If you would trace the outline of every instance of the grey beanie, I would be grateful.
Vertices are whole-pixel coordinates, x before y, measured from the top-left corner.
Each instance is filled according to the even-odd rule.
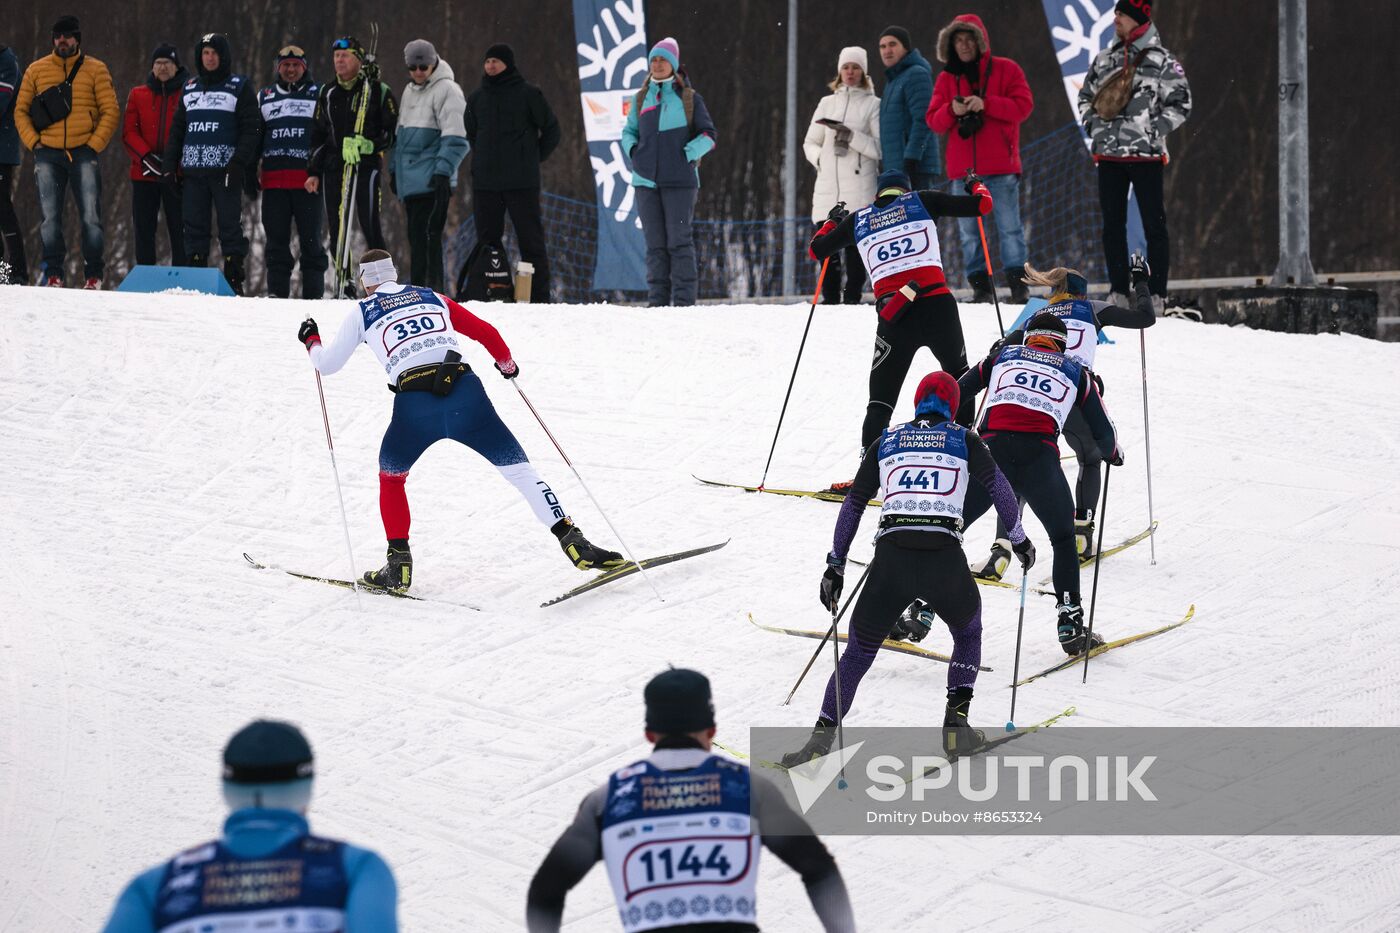
[[[434,47],[430,42],[424,39],[414,39],[407,44],[404,49],[405,65],[410,66],[418,65],[433,67],[438,63],[438,57]]]

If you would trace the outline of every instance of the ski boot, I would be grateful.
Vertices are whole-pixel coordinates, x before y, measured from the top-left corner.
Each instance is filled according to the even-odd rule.
[[[845,497],[853,485],[853,481],[834,482],[828,487],[821,491],[822,494],[839,497]]]
[[[584,570],[607,570],[622,566],[626,562],[620,553],[598,547],[587,540],[580,529],[568,518],[564,518],[551,527],[551,531],[559,541],[561,548],[577,569]]]
[[[1058,636],[1061,647],[1071,657],[1080,655],[1104,644],[1104,640],[1096,632],[1091,639],[1083,624],[1083,609],[1076,594],[1067,593],[1062,595],[1062,601],[1058,607]]]
[[[412,580],[412,559],[407,539],[395,539],[388,542],[386,565],[378,570],[366,572],[363,577],[365,582],[373,586],[398,592],[404,592],[410,587]]]
[[[921,642],[931,630],[934,616],[925,600],[917,598],[903,611],[887,638],[897,641],[906,640],[915,643]]]
[[[1093,518],[1082,519],[1076,518],[1074,523],[1075,527],[1075,542],[1077,555],[1081,563],[1094,557],[1094,545],[1095,523]]]
[[[197,253],[193,253],[188,255],[186,263],[186,267],[196,267],[201,268],[207,266],[207,258],[206,254]]]
[[[809,739],[801,749],[784,755],[780,762],[785,769],[799,766],[829,753],[836,737],[836,726],[824,719],[819,719]]]
[[[973,753],[986,741],[984,731],[968,727],[968,711],[973,693],[972,688],[965,686],[951,689],[948,693],[943,726],[942,741],[944,754],[950,761]]]
[[[1008,539],[997,538],[991,548],[990,555],[983,564],[970,567],[971,574],[977,578],[996,582],[1001,580],[1008,567],[1012,554],[1012,545]]]
[[[994,286],[990,277],[986,272],[968,274],[967,278],[969,285],[973,288],[973,293],[970,299],[970,303],[993,303],[995,299]]]
[[[234,294],[242,297],[245,280],[243,257],[239,255],[229,255],[224,258],[223,274]]]

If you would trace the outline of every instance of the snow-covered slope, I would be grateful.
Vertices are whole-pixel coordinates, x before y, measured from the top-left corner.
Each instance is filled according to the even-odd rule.
[[[733,538],[726,550],[655,572],[664,605],[636,578],[544,611],[538,603],[584,580],[491,466],[453,444],[434,446],[411,475],[417,593],[485,609],[367,597],[247,567],[242,552],[291,568],[345,576],[347,563],[313,376],[294,334],[302,302],[0,289],[0,530],[7,587],[0,645],[0,930],[92,930],[130,875],[216,833],[222,817],[217,761],[225,738],[255,715],[303,725],[319,755],[313,827],[379,849],[398,873],[406,930],[518,929],[529,877],[583,794],[611,770],[643,754],[641,687],[668,663],[697,667],[713,679],[723,737],[745,745],[747,726],[810,723],[826,673],[819,668],[787,709],[778,705],[815,644],[753,630],[744,616],[809,628],[824,622],[816,591],[836,511],[830,504],[700,487],[689,476],[758,481],[807,308],[742,306],[663,311],[590,307],[487,307],[517,356],[525,389],[633,548],[644,555]],[[1144,544],[1104,564],[1096,628],[1121,635],[1199,610],[1192,626],[1106,657],[1083,688],[1075,676],[1052,677],[1021,691],[1017,718],[1027,722],[1076,703],[1079,725],[1400,725],[1395,618],[1400,529],[1400,347],[1347,336],[1294,336],[1165,321],[1148,336],[1158,566]],[[832,839],[864,930],[1163,930],[1394,929],[1400,844],[1389,838],[844,838]],[[773,486],[821,486],[853,472],[873,325],[869,309],[819,308],[769,480]],[[368,353],[324,382],[359,571],[382,559],[375,458],[391,400]],[[1130,333],[1098,357],[1129,460],[1111,479],[1107,539],[1139,531],[1148,521],[1138,350]],[[943,667],[890,654],[866,678],[850,722],[928,724],[942,716]],[[512,390],[477,351],[470,356],[507,421],[590,537],[608,543],[612,535]],[[761,886],[765,929],[806,931],[814,923],[797,877],[769,857]],[[984,589],[986,664],[1010,670],[1017,594]],[[596,869],[569,899],[569,930],[615,929],[606,876]],[[1052,606],[1042,598],[1028,608],[1026,666],[1055,659]],[[1009,697],[999,676],[980,685],[973,720],[1004,722]],[[990,307],[962,309],[974,356],[996,336]],[[981,555],[993,532],[986,518],[969,534],[968,554]],[[352,306],[312,305],[328,331]],[[935,365],[921,354],[911,380]]]

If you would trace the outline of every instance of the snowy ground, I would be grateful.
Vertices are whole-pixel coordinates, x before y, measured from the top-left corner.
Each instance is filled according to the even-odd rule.
[[[292,568],[344,576],[347,565],[313,377],[294,335],[303,303],[0,289],[0,528],[11,586],[0,633],[0,930],[94,930],[129,876],[218,831],[218,757],[227,735],[255,715],[290,719],[304,726],[319,755],[314,828],[381,850],[398,875],[406,930],[518,929],[529,877],[583,794],[612,769],[643,755],[640,691],[668,663],[698,667],[714,680],[722,738],[747,745],[747,726],[809,723],[825,676],[811,676],[790,708],[778,704],[815,644],[754,630],[744,616],[812,628],[823,623],[815,593],[836,512],[833,505],[701,487],[689,475],[757,481],[806,314],[805,307],[706,307],[670,312],[589,307],[489,307],[522,367],[521,382],[635,550],[650,554],[732,538],[726,550],[655,572],[664,605],[636,578],[545,611],[539,603],[584,579],[490,466],[451,444],[433,448],[409,481],[420,595],[484,605],[485,611],[367,597],[246,567],[241,552]],[[1393,612],[1400,592],[1400,493],[1393,482],[1400,442],[1400,347],[1347,336],[1294,336],[1165,321],[1149,332],[1158,566],[1143,545],[1104,564],[1097,628],[1118,635],[1175,619],[1194,601],[1196,623],[1098,662],[1086,688],[1073,676],[1050,678],[1020,692],[1019,721],[1078,705],[1077,725],[1400,725]],[[843,838],[833,839],[863,930],[1385,930],[1400,924],[1400,842],[1389,838]],[[774,485],[824,485],[853,471],[872,327],[869,309],[819,308],[769,481]],[[325,387],[359,571],[382,559],[375,462],[391,399],[365,351]],[[1137,346],[1131,334],[1099,353],[1110,407],[1127,441],[1128,463],[1111,481],[1108,539],[1143,528],[1147,513]],[[852,723],[930,724],[941,716],[944,668],[895,654],[881,658],[863,685]],[[589,535],[608,542],[607,529],[513,391],[473,353],[498,408]],[[768,857],[761,890],[765,930],[808,930],[814,923],[797,877]],[[1017,594],[985,589],[985,663],[1010,671]],[[616,929],[606,877],[596,869],[570,897],[568,930]],[[1049,600],[1030,606],[1026,666],[1057,657]],[[1006,677],[983,677],[972,717],[994,727],[1006,718]],[[990,307],[962,310],[974,354],[996,335]],[[993,532],[987,518],[970,533],[969,553],[982,553]],[[350,304],[313,306],[329,330]],[[921,355],[911,379],[934,365]]]

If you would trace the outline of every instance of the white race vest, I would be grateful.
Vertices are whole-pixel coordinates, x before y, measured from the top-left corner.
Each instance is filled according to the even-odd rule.
[[[1065,354],[1085,367],[1092,368],[1098,343],[1099,331],[1092,307],[1087,300],[1074,299],[1047,306],[1043,310],[1054,314],[1066,324],[1067,333]]]
[[[449,309],[432,289],[403,285],[397,291],[387,291],[383,286],[373,295],[359,302],[363,323],[363,339],[383,367],[391,385],[396,384],[399,375],[408,368],[442,362],[448,351],[457,349],[458,343],[451,322]]]
[[[858,212],[855,227],[857,247],[871,279],[873,289],[883,279],[918,268],[930,267],[941,268],[941,255],[935,222],[915,192],[906,192],[882,208],[869,206]]]
[[[688,924],[723,922],[756,924],[756,892],[760,837],[755,834],[750,812],[750,781],[747,767],[712,755],[697,768],[671,772],[644,761],[618,771],[611,777],[602,819],[602,852],[624,931],[631,933]]]
[[[878,450],[880,479],[883,492],[880,534],[903,529],[934,530],[959,534],[963,525],[963,507],[969,480],[966,429],[952,422],[945,422],[931,427],[928,422],[911,422],[886,431],[882,436]]]
[[[1002,351],[994,364],[989,381],[987,406],[988,410],[1001,405],[1014,405],[1050,415],[1056,422],[1057,430],[1062,430],[1069,412],[1075,403],[1082,368],[1078,362],[1062,354],[1021,346],[1012,346]]]

